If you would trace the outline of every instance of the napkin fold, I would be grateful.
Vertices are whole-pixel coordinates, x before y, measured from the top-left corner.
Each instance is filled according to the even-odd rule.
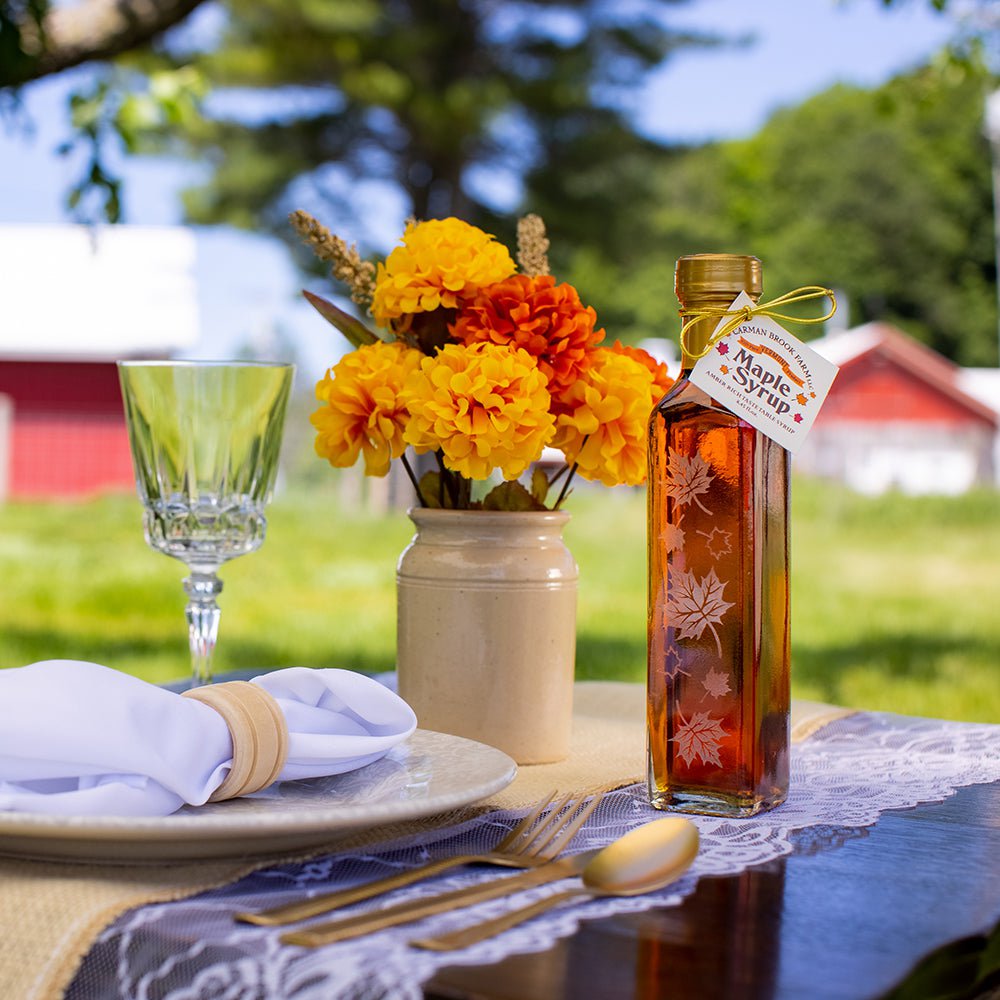
[[[202,805],[222,783],[234,764],[233,744],[227,722],[213,707],[100,665],[83,661],[53,660],[0,671],[0,811],[102,816],[164,816],[187,804]],[[367,676],[349,670],[293,667],[276,671],[251,680],[274,698],[288,725],[287,757],[276,780],[294,780],[347,772],[377,760],[412,733],[416,726],[415,714],[397,694]]]

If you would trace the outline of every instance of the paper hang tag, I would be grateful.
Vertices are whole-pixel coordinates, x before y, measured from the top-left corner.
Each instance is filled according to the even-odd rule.
[[[837,367],[792,335],[770,317],[755,316],[737,327],[717,343],[693,367],[689,381],[794,454],[810,429],[838,371]],[[734,310],[753,305],[753,300],[742,291],[730,308]],[[724,324],[725,318],[717,325],[716,331]]]

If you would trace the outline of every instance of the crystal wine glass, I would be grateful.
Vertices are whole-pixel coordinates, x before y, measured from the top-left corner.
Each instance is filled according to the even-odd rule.
[[[273,488],[294,366],[280,363],[174,361],[120,361],[118,366],[138,493],[144,507],[144,535],[150,547],[185,562],[191,574],[183,580],[188,599],[186,610],[194,686],[210,682],[220,614],[216,599],[223,586],[216,573],[225,561],[256,550],[264,541],[266,526],[264,510]]]

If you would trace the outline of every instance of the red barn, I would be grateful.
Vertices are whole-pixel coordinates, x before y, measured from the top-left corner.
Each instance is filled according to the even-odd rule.
[[[839,373],[811,431],[795,459],[797,469],[841,480],[863,493],[878,493],[895,488],[907,493],[960,493],[975,485],[997,483],[998,410],[970,391],[969,373],[896,328],[883,323],[870,323],[852,330],[834,333],[808,344],[839,367]]]
[[[196,341],[197,307],[193,270],[196,248],[192,232],[176,227],[113,227],[95,232],[79,226],[10,226],[0,228],[0,273],[3,277],[0,304],[0,400],[6,397],[6,406],[0,406],[0,494],[19,498],[84,496],[103,491],[135,489],[115,360],[132,357],[164,357]]]
[[[114,361],[0,360],[0,389],[12,402],[8,432],[8,493],[15,497],[72,497],[109,490],[135,488],[116,367]]]

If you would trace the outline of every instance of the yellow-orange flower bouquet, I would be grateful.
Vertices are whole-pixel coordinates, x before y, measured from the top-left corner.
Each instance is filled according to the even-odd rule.
[[[647,418],[672,381],[665,367],[644,351],[618,343],[605,348],[594,309],[582,303],[575,288],[549,276],[544,225],[537,216],[525,216],[518,224],[518,268],[508,249],[487,233],[454,217],[408,223],[399,245],[377,267],[303,211],[290,216],[293,226],[383,332],[378,335],[360,320],[317,295],[304,293],[317,310],[346,336],[354,348],[329,370],[315,389],[321,407],[312,415],[317,453],[338,468],[352,466],[362,455],[367,476],[385,476],[394,458],[402,461],[423,506],[471,509],[524,510],[560,507],[574,474],[609,485],[640,484],[645,480]],[[417,480],[405,451],[433,454],[437,466]],[[546,447],[561,451],[566,463],[550,477],[537,463]],[[472,482],[490,483],[477,498]]]

